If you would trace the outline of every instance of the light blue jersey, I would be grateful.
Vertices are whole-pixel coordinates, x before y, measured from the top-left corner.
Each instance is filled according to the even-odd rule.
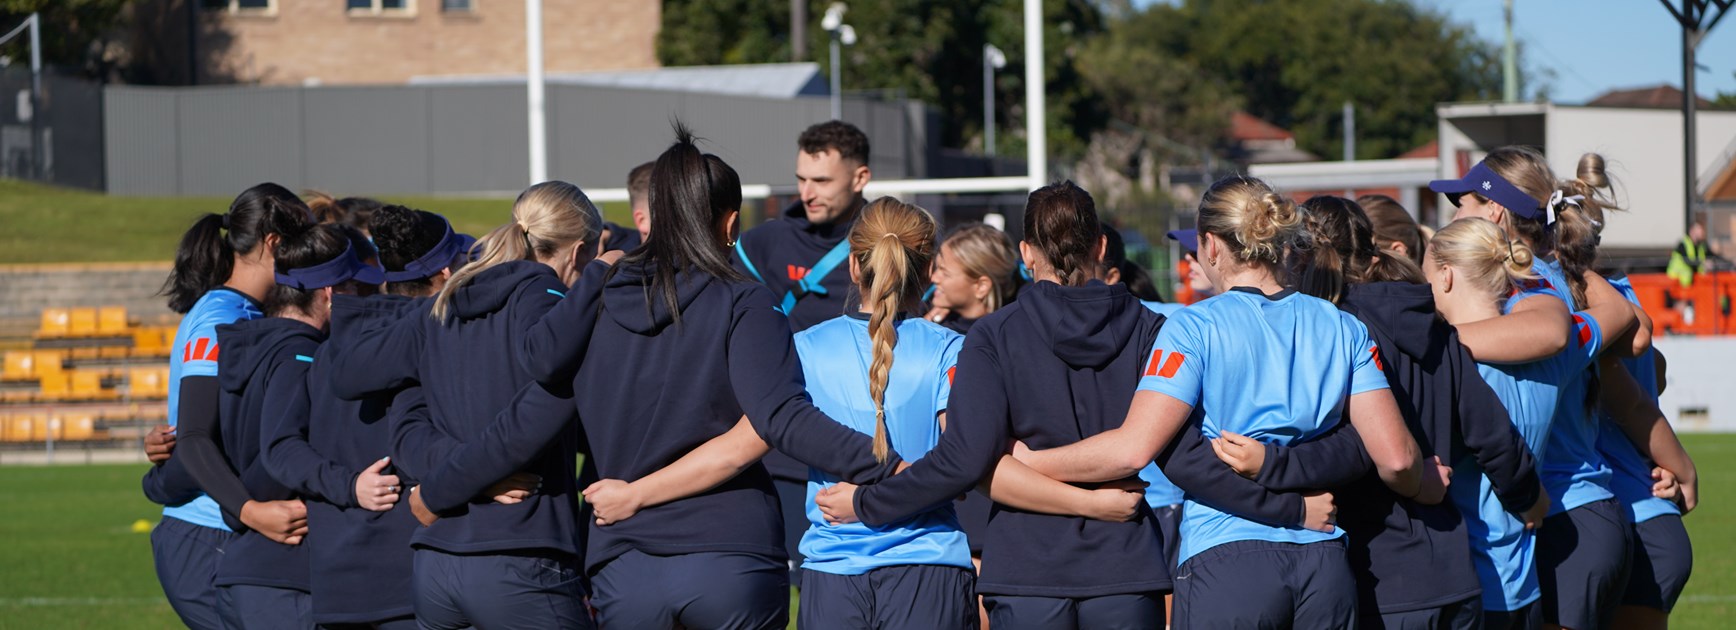
[[[1148,484],[1144,494],[1148,505],[1154,509],[1181,504],[1185,495],[1181,489],[1170,482],[1159,467],[1155,463],[1148,465],[1139,472],[1139,478]],[[1141,300],[1141,304],[1150,310],[1166,317],[1172,317],[1186,306],[1185,304],[1148,301]]]
[[[1514,611],[1540,598],[1534,534],[1502,505],[1491,482],[1475,459],[1468,457],[1458,462],[1448,496],[1464,516],[1473,562],[1481,584],[1483,609],[1495,611]],[[1549,359],[1521,365],[1479,364],[1477,370],[1509,411],[1510,418],[1536,459],[1541,463],[1555,417],[1563,382],[1578,378],[1594,360],[1602,336],[1594,319],[1576,314],[1574,339],[1569,348]]]
[[[880,567],[904,565],[941,565],[973,569],[968,544],[950,504],[877,528],[860,523],[829,525],[814,500],[818,492],[838,482],[838,478],[810,467],[806,511],[811,524],[799,543],[806,569],[841,575],[858,575]],[[915,462],[937,444],[941,431],[936,417],[947,409],[953,371],[964,336],[920,318],[906,318],[896,323],[897,339],[884,397],[885,419],[891,448],[909,461]],[[875,406],[870,395],[869,372],[873,352],[866,315],[846,315],[823,322],[794,335],[809,393],[816,407],[837,421],[867,435],[875,434]]]
[[[178,426],[178,408],[181,378],[191,376],[217,377],[219,352],[215,327],[222,325],[259,318],[263,314],[258,304],[249,297],[231,289],[220,287],[203,295],[181,320],[171,347],[167,422],[172,426]],[[218,504],[207,495],[202,495],[185,505],[164,507],[163,515],[201,526],[230,531],[224,522]]]
[[[1588,398],[1591,380],[1596,367],[1595,360],[1587,370],[1563,383],[1555,421],[1548,435],[1547,455],[1543,456],[1542,479],[1551,500],[1550,515],[1556,515],[1584,505],[1615,496],[1609,489],[1612,470],[1595,446],[1601,422]],[[1548,281],[1565,290],[1568,285],[1558,261],[1550,260],[1533,270],[1541,272]],[[1586,329],[1576,326],[1576,334],[1582,342]],[[1567,298],[1572,311],[1583,308]],[[1576,315],[1576,320],[1591,320],[1586,316]]]
[[[1220,431],[1232,431],[1263,442],[1287,446],[1322,435],[1342,421],[1349,396],[1389,387],[1379,364],[1379,351],[1363,324],[1331,303],[1289,289],[1270,298],[1239,287],[1181,310],[1166,322],[1158,336],[1139,389],[1166,395],[1203,411],[1201,429],[1208,439],[1218,437]],[[1248,540],[1311,544],[1344,536],[1340,528],[1328,533],[1293,527],[1273,527],[1225,513],[1189,498],[1184,502],[1179,562],[1220,544]]]
[[[1637,449],[1622,430],[1602,412],[1596,450],[1604,455],[1613,472],[1609,488],[1629,510],[1632,519],[1636,524],[1664,515],[1680,515],[1680,508],[1673,502],[1658,498],[1651,494],[1652,480],[1650,476],[1653,466]],[[1659,393],[1654,351],[1649,349],[1643,356],[1622,359],[1625,368],[1655,404]],[[1610,279],[1611,284],[1633,304],[1640,305],[1627,277]]]

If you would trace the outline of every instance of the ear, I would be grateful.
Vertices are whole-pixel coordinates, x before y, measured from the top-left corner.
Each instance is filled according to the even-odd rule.
[[[1120,268],[1110,267],[1101,279],[1105,284],[1114,285],[1121,282],[1121,273]]]
[[[1107,236],[1100,236],[1099,240],[1095,249],[1094,260],[1100,267],[1105,259],[1107,246]]]
[[[976,279],[973,283],[973,294],[976,299],[985,301],[993,287],[993,281],[987,276],[983,276]]]
[[[1036,250],[1026,241],[1020,240],[1018,247],[1021,261],[1023,261],[1028,270],[1032,265],[1032,261],[1038,256]]]
[[[1440,290],[1443,294],[1450,293],[1453,289],[1456,279],[1456,271],[1451,265],[1444,265],[1442,268],[1442,280]]]
[[[1401,257],[1409,257],[1408,248],[1403,242],[1394,240],[1389,243],[1388,249],[1396,253]]]
[[[723,217],[723,224],[719,226],[723,237],[723,242],[727,244],[732,243],[737,240],[738,228],[739,210],[732,210]]]
[[[859,262],[855,256],[847,256],[849,263],[849,271],[852,283],[859,286],[861,283],[861,271]]]
[[[1506,215],[1508,214],[1508,210],[1500,203],[1491,201],[1488,205],[1489,220],[1495,223],[1505,229],[1507,225],[1504,220]]]
[[[581,252],[587,243],[578,240],[571,248],[566,257],[566,267],[569,269],[578,269],[581,257]]]
[[[857,166],[851,174],[851,188],[853,192],[860,194],[871,179],[871,172],[869,168],[865,163]]]

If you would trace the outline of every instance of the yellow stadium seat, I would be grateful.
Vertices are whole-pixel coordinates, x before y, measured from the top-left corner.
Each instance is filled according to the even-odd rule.
[[[69,441],[83,441],[93,439],[95,432],[95,423],[93,418],[87,415],[65,416],[58,418],[60,434],[57,439]]]
[[[49,374],[57,374],[63,372],[63,364],[64,352],[57,350],[33,350],[34,360],[33,368],[35,376],[39,378]]]
[[[37,333],[37,337],[51,338],[67,336],[70,326],[70,314],[68,309],[58,308],[49,308],[42,311],[40,328]]]
[[[34,380],[35,376],[33,368],[35,359],[32,353],[23,351],[5,351],[4,356],[4,365],[3,372],[0,372],[0,379],[11,381]]]
[[[47,441],[52,434],[53,439],[59,440],[61,433],[61,424],[58,418],[50,418],[40,419],[32,422],[30,441]]]
[[[35,424],[40,422],[39,418],[35,416],[24,415],[11,417],[4,425],[4,440],[10,442],[27,442],[31,440]]]
[[[112,306],[99,308],[98,313],[97,331],[104,336],[124,336],[128,334],[128,316],[125,307]]]
[[[135,329],[132,331],[133,343],[132,355],[142,357],[166,356],[168,344],[163,341],[163,336],[160,329],[153,327]]]
[[[99,370],[76,370],[70,373],[72,378],[71,387],[71,397],[75,399],[86,400],[110,398],[114,397],[115,393],[102,387],[103,373]]]
[[[70,322],[67,334],[73,337],[90,337],[98,335],[98,323],[97,308],[75,308],[70,310]]]
[[[43,399],[49,401],[57,401],[70,399],[72,393],[71,374],[64,372],[54,372],[40,375],[41,393]]]
[[[167,396],[167,390],[168,372],[166,368],[134,368],[130,370],[128,377],[129,395],[133,398],[162,398]]]

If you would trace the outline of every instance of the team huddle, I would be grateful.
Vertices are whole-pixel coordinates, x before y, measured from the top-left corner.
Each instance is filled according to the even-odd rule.
[[[1449,226],[1426,231],[1388,197],[1316,197],[1298,204],[1259,180],[1235,175],[1214,183],[1199,200],[1197,230],[1175,231],[1201,302],[1167,304],[1081,187],[1062,181],[1029,194],[1019,242],[980,222],[943,232],[928,210],[889,197],[867,200],[869,143],[857,128],[835,120],[808,128],[796,143],[800,200],[777,219],[738,235],[741,180],[678,125],[674,144],[630,175],[634,226],[609,225],[578,186],[553,180],[524,190],[499,228],[473,240],[438,214],[361,198],[301,197],[274,183],[246,189],[223,214],[205,214],[183,237],[164,293],[182,318],[172,354],[169,423],[148,435],[145,495],[166,508],[151,538],[158,576],[174,610],[190,628],[785,628],[795,585],[800,628],[1663,628],[1693,564],[1682,516],[1696,504],[1696,469],[1656,405],[1665,365],[1627,281],[1594,272],[1605,211],[1616,210],[1599,155],[1585,155],[1574,178],[1558,178],[1534,149],[1500,147],[1461,178],[1431,184],[1459,209]]]

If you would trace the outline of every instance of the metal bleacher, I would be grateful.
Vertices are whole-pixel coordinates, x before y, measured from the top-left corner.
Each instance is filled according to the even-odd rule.
[[[159,320],[147,326],[130,317],[125,306],[43,308],[38,325],[26,338],[0,339],[0,347],[5,347],[0,378],[0,445],[23,447],[58,442],[95,444],[139,439],[150,426],[165,419],[169,376],[168,357],[176,328]]]

